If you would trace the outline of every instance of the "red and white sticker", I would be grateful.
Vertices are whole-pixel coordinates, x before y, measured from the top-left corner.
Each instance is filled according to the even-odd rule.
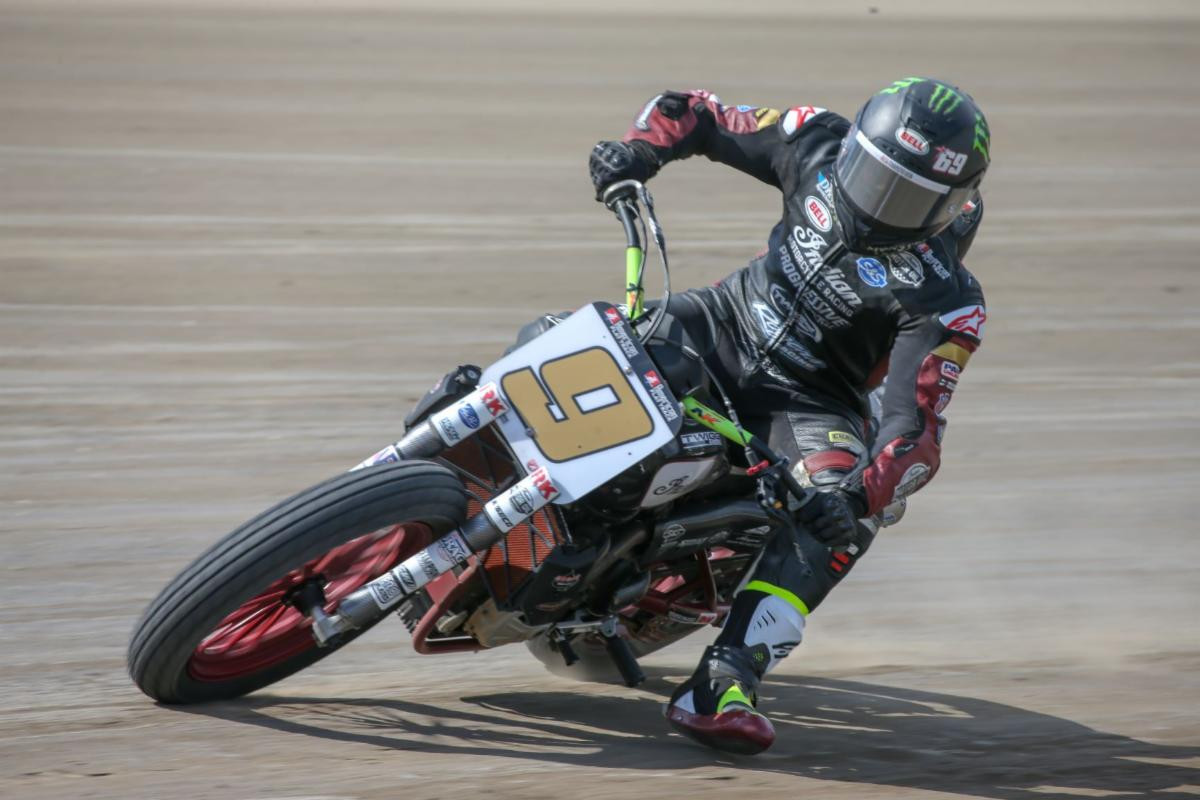
[[[942,363],[940,369],[942,376],[952,381],[957,381],[959,378],[961,373],[961,369],[958,364],[947,360]]]
[[[940,316],[939,320],[947,329],[967,334],[981,340],[987,316],[984,306],[980,305],[973,305],[960,308]]]
[[[658,388],[661,384],[661,380],[656,371],[650,370],[645,373],[644,376],[650,388]]]
[[[435,430],[447,446],[452,446],[476,433],[508,410],[494,383],[488,383],[478,388],[456,403],[431,415],[430,421]]]
[[[808,121],[817,115],[826,111],[826,109],[812,106],[791,107],[784,116],[782,124],[785,135],[790,136]]]
[[[822,201],[813,195],[810,195],[805,198],[804,205],[806,215],[813,226],[822,232],[829,232],[832,227],[832,219],[828,208]]]
[[[895,138],[900,145],[914,154],[924,155],[929,152],[930,146],[928,142],[922,134],[910,128],[902,127],[895,130]]]
[[[605,309],[605,315],[610,325],[619,325],[622,321],[621,313],[615,308],[610,307]]]
[[[511,530],[538,510],[548,504],[560,492],[553,483],[546,469],[542,466],[504,492],[496,496],[485,505],[485,513],[496,528],[504,532]]]
[[[944,147],[940,146],[935,149],[936,154],[934,162],[931,167],[933,171],[955,176],[960,174],[967,161],[967,154],[954,151]]]

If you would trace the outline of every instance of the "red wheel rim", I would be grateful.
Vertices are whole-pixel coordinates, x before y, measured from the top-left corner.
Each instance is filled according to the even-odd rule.
[[[406,523],[379,530],[352,540],[288,573],[225,617],[198,645],[189,659],[187,671],[191,679],[208,682],[231,680],[246,677],[275,666],[315,647],[310,621],[284,600],[290,590],[316,576],[324,577],[325,611],[332,611],[340,600],[432,541],[432,531],[424,523]]]

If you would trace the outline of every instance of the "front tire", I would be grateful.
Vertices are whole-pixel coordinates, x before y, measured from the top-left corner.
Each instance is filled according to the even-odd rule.
[[[129,674],[144,693],[161,703],[190,703],[231,698],[259,689],[308,667],[364,632],[358,630],[335,647],[317,647],[307,619],[287,602],[290,590],[307,581],[318,581],[324,590],[326,611],[332,611],[340,600],[465,520],[467,496],[458,478],[449,469],[427,462],[402,462],[371,467],[337,476],[285,500],[233,531],[193,562],[169,584],[147,608],[135,629],[128,651]]]

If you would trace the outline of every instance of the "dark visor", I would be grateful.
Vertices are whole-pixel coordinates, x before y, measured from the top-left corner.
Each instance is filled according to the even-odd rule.
[[[895,228],[914,230],[939,229],[951,220],[971,196],[974,186],[953,187],[933,181],[916,174],[897,162],[877,147],[856,127],[852,135],[847,138],[836,164],[836,172],[840,188],[859,210],[883,224]]]

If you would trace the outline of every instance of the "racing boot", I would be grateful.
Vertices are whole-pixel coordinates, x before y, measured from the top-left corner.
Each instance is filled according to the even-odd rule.
[[[748,648],[713,645],[707,648],[695,673],[674,692],[665,711],[666,719],[677,731],[704,745],[727,752],[751,755],[765,751],[774,741],[775,733],[771,722],[756,710],[756,690],[768,659],[765,645]]]
[[[705,652],[694,674],[674,692],[665,710],[666,719],[679,732],[706,746],[737,754],[757,754],[770,747],[775,737],[773,726],[757,709],[757,687],[763,676],[783,659],[801,641],[805,624],[804,615],[785,599],[770,591],[773,587],[760,583],[767,592],[749,588],[738,594],[720,637]]]

